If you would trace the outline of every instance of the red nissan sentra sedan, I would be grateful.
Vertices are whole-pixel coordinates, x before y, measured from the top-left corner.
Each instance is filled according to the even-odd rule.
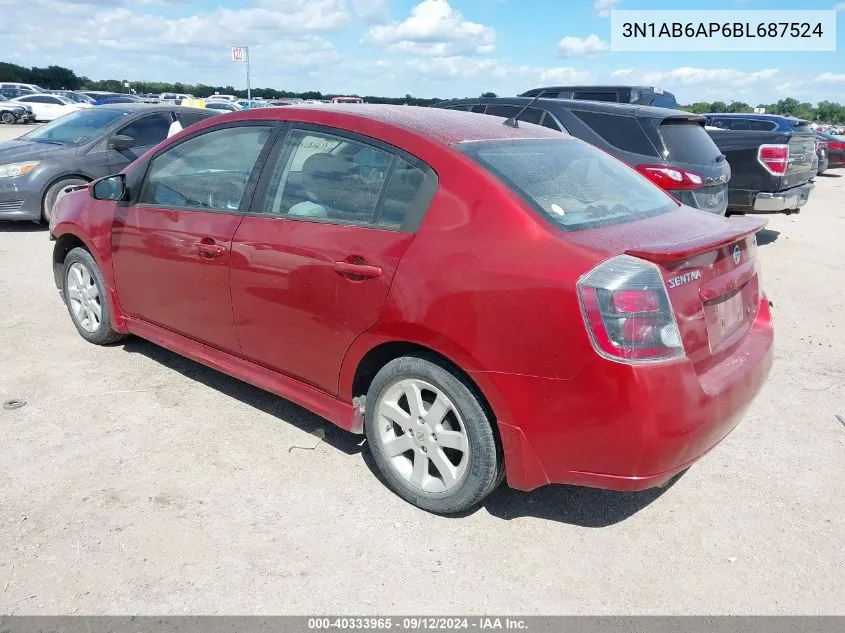
[[[509,485],[526,491],[553,482],[633,491],[664,484],[707,452],[733,429],[765,380],[772,362],[773,331],[768,303],[760,287],[755,233],[764,225],[758,218],[725,218],[687,208],[620,161],[579,140],[532,124],[504,125],[500,119],[456,111],[410,107],[336,105],[253,110],[211,118],[162,143],[119,174],[93,183],[61,198],[51,218],[55,277],[78,332],[91,343],[107,344],[131,333],[294,401],[353,433],[365,433],[376,463],[392,489],[409,502],[438,513],[455,513],[476,506],[506,477]]]

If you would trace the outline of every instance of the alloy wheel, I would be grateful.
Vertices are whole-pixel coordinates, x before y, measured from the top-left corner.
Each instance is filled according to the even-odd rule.
[[[469,441],[464,423],[457,408],[444,392],[428,382],[418,379],[402,379],[388,388],[378,403],[378,438],[385,456],[395,472],[414,488],[429,493],[441,493],[449,491],[461,483],[467,471],[470,456]]]
[[[101,323],[103,307],[98,287],[89,269],[79,262],[75,262],[68,269],[66,284],[66,290],[72,313],[74,318],[81,328],[88,332],[93,333],[99,329]]]

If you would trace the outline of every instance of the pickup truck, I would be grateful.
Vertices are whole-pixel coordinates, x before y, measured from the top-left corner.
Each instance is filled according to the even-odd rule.
[[[811,132],[746,131],[730,130],[708,127],[707,131],[719,149],[727,158],[731,171],[728,194],[728,212],[738,213],[796,212],[805,205],[814,186],[810,179],[815,178],[818,165],[815,135]]]

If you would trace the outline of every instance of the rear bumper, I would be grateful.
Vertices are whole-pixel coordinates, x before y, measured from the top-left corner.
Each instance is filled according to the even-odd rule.
[[[737,349],[721,362],[698,374],[689,360],[635,366],[594,358],[574,379],[558,380],[507,374],[487,374],[501,396],[509,403],[512,420],[499,422],[509,486],[526,491],[549,483],[571,484],[627,491],[640,490],[662,485],[708,452],[733,430],[767,378],[773,360],[773,333],[768,303],[763,300],[753,326]]]
[[[775,193],[761,192],[756,195],[753,208],[755,211],[766,212],[774,212],[798,209],[807,203],[809,196],[815,185],[808,182],[806,184],[783,191]]]

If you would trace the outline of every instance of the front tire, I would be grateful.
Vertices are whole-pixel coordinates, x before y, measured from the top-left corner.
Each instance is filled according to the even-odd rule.
[[[53,207],[62,194],[63,188],[85,184],[89,181],[79,178],[65,178],[52,184],[45,193],[42,203],[42,217],[45,222],[49,223]]]
[[[481,502],[501,481],[501,457],[490,420],[472,386],[461,376],[426,358],[410,356],[392,360],[378,372],[369,389],[366,400],[365,430],[369,447],[377,466],[391,489],[404,499],[421,508],[439,514],[451,514],[469,510]]]
[[[120,340],[124,336],[112,328],[111,313],[104,282],[99,267],[90,253],[82,247],[71,249],[64,262],[63,273],[63,295],[71,318],[80,335],[86,340],[97,345],[106,345]]]
[[[3,112],[0,116],[0,120],[5,124],[11,124],[15,123],[15,116],[10,112]]]

